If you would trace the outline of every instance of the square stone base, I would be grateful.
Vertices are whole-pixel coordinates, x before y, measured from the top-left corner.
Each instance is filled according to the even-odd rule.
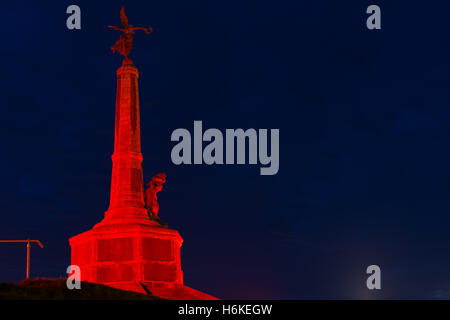
[[[149,219],[147,223],[133,223],[105,221],[97,225],[92,229],[69,239],[71,250],[71,264],[80,266],[81,272],[81,280],[113,286],[117,286],[121,283],[135,283],[146,282],[149,286],[164,287],[168,288],[183,285],[183,275],[180,260],[180,250],[183,240],[176,230],[162,227]]]

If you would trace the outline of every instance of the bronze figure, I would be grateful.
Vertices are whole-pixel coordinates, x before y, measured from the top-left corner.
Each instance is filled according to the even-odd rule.
[[[146,32],[146,34],[150,34],[153,30],[151,27],[147,28],[143,27],[135,27],[128,23],[128,19],[125,12],[124,6],[122,6],[120,13],[121,20],[123,27],[113,26],[108,26],[108,27],[118,31],[122,31],[123,33],[113,46],[111,48],[114,54],[116,50],[123,56],[127,58],[132,48],[134,31],[138,30],[142,30]]]

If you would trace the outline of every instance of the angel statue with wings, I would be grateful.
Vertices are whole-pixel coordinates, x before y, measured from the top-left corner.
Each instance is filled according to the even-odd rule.
[[[147,28],[143,27],[135,27],[128,23],[128,19],[125,12],[124,6],[122,6],[120,13],[121,20],[123,27],[113,26],[108,26],[108,27],[118,31],[122,31],[123,33],[113,46],[111,48],[114,54],[116,50],[127,59],[130,52],[132,48],[134,31],[137,30],[142,30],[146,32],[146,34],[150,34],[153,30],[151,27]]]

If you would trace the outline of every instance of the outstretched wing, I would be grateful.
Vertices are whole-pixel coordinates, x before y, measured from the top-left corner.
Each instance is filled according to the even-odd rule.
[[[120,13],[120,15],[121,21],[124,27],[127,28],[128,26],[128,19],[125,12],[124,6],[122,6]]]

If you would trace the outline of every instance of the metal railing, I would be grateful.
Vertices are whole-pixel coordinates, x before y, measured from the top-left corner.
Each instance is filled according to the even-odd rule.
[[[42,243],[38,240],[32,240],[28,239],[26,240],[0,240],[0,243],[27,243],[27,260],[26,277],[27,281],[29,279],[30,269],[30,245],[32,242],[36,242],[42,249],[44,247]]]

